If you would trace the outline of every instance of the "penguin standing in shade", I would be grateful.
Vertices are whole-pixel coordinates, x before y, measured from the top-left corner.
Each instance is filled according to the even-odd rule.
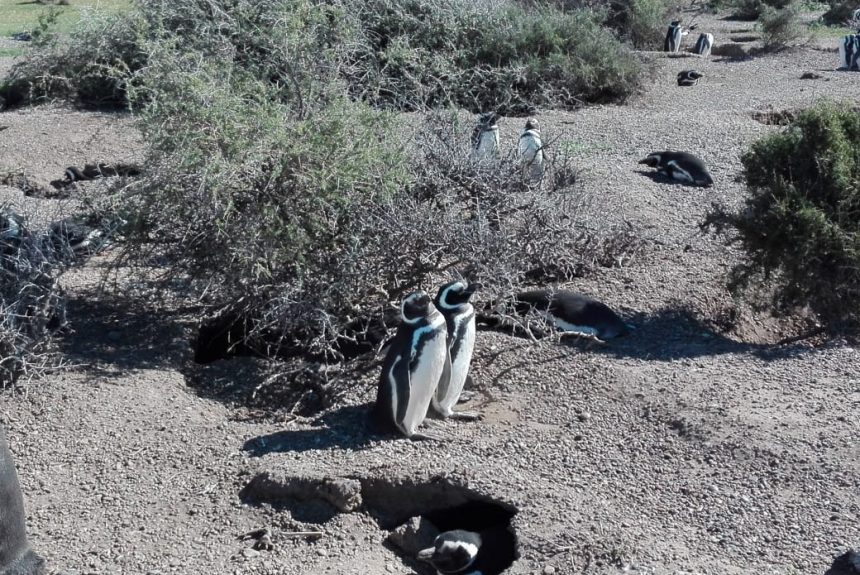
[[[704,162],[692,154],[684,152],[663,151],[652,153],[638,163],[658,169],[658,172],[676,181],[686,184],[708,187],[713,186],[713,180],[706,168]]]
[[[678,73],[677,78],[677,82],[678,86],[691,86],[695,85],[700,78],[703,77],[703,74],[695,70],[685,70]]]
[[[713,44],[714,38],[712,34],[708,33],[701,33],[695,45],[694,51],[701,56],[705,57],[710,56]]]
[[[512,558],[504,550],[515,546],[512,534],[504,527],[496,527],[479,533],[460,529],[444,532],[437,536],[432,547],[419,551],[417,558],[430,563],[440,575],[499,575],[510,565]]]
[[[533,183],[539,182],[543,176],[544,164],[543,146],[540,134],[540,129],[537,120],[529,118],[525,124],[525,128],[519,139],[518,145],[518,149],[521,160],[523,176],[524,180]]]
[[[7,444],[4,428],[0,425],[0,574],[9,575],[40,575],[47,572],[47,567],[43,559],[30,548],[26,532],[24,502],[13,459]]]
[[[475,319],[475,311],[469,300],[476,290],[480,288],[480,284],[467,284],[462,281],[453,281],[441,286],[434,302],[435,306],[444,316],[447,328],[448,362],[451,366],[442,374],[432,401],[433,410],[445,418],[454,418],[474,420],[478,418],[478,414],[470,412],[456,412],[452,409],[458,402],[466,382],[474,349],[476,332]]]
[[[79,223],[73,218],[66,218],[51,224],[49,230],[49,238],[52,246],[57,253],[70,257],[96,251],[103,246],[104,234],[103,230]]]
[[[678,19],[670,23],[664,43],[664,52],[676,53],[679,52],[681,44],[682,37],[688,33],[688,31],[682,29],[681,23]]]
[[[524,291],[516,295],[516,310],[524,315],[533,309],[542,312],[560,329],[566,332],[577,333],[595,337],[604,340],[628,334],[630,327],[615,312],[603,303],[588,297],[565,290],[545,290]]]
[[[473,151],[472,154],[473,159],[480,162],[487,161],[498,160],[500,156],[499,131],[497,123],[499,116],[494,112],[488,112],[478,116],[478,122],[473,131],[472,138]]]
[[[444,316],[437,310],[426,293],[420,291],[409,294],[401,303],[401,323],[389,348],[383,363],[376,402],[371,414],[372,420],[381,430],[400,433],[411,439],[442,439],[442,436],[429,432],[420,433],[416,430],[424,420],[440,379],[450,377],[444,370],[450,370],[448,359],[447,329]]]

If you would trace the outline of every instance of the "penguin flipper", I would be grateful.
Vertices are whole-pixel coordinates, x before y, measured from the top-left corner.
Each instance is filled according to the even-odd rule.
[[[446,354],[442,372],[434,394],[434,398],[431,403],[434,409],[442,415],[447,417],[451,414],[448,413],[444,413],[440,402],[447,396],[451,381],[452,367],[450,352],[450,349]]]

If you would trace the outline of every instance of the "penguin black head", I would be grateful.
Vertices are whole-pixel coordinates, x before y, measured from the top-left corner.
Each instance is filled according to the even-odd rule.
[[[432,564],[437,571],[442,574],[455,574],[463,572],[475,562],[482,543],[481,537],[478,533],[462,530],[453,530],[438,535],[434,541],[434,546],[420,551],[417,556],[419,560],[426,561]]]
[[[480,284],[474,283],[468,285],[463,281],[452,281],[441,286],[434,301],[437,308],[451,310],[455,309],[462,305],[467,303],[472,295],[481,287]]]
[[[537,120],[533,118],[529,118],[526,123],[525,126],[525,130],[531,130],[538,131],[539,133],[540,128],[539,124]]]
[[[488,129],[492,129],[496,126],[499,116],[496,112],[492,111],[490,112],[486,112],[480,115],[478,119],[478,125],[484,130]]]
[[[661,154],[657,153],[653,153],[644,158],[637,163],[646,165],[650,167],[659,167],[661,160]]]
[[[401,306],[401,314],[402,320],[406,323],[413,324],[430,315],[434,309],[430,297],[424,291],[418,291],[410,294],[403,299]]]
[[[680,26],[681,22],[680,20],[674,20],[670,23],[670,27],[676,27]]]
[[[828,570],[824,575],[860,575],[860,553],[856,552],[852,550],[845,553],[836,558]]]

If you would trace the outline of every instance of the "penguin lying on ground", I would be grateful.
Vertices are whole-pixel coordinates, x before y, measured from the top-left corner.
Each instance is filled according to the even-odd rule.
[[[645,159],[641,160],[638,164],[644,164],[658,169],[660,173],[672,179],[683,183],[708,187],[713,185],[713,180],[702,161],[692,154],[684,152],[663,151],[649,154]]]
[[[700,78],[703,77],[703,74],[695,70],[685,70],[678,73],[677,78],[677,82],[678,86],[691,86],[695,85]]]
[[[22,493],[19,484],[13,459],[8,447],[4,429],[0,425],[0,574],[19,575],[40,575],[46,572],[46,566],[44,560],[31,550],[27,541]]]
[[[478,414],[470,412],[454,412],[453,407],[458,403],[467,379],[475,343],[476,328],[475,323],[475,311],[469,299],[480,286],[479,284],[468,285],[462,281],[453,281],[441,286],[434,301],[435,306],[445,318],[447,329],[448,361],[450,367],[442,374],[432,401],[433,410],[445,418],[478,419]]]
[[[497,123],[499,116],[494,112],[488,112],[480,115],[476,126],[473,131],[472,138],[473,149],[472,154],[473,159],[480,162],[483,161],[498,160],[500,156],[499,129]]]
[[[419,291],[408,295],[401,303],[401,323],[388,349],[383,365],[378,387],[377,399],[371,414],[371,418],[376,427],[383,431],[400,433],[411,439],[442,439],[441,435],[430,432],[418,432],[417,429],[425,419],[439,381],[451,375],[443,372],[451,369],[448,357],[447,329],[445,319],[433,304],[427,294]]]
[[[430,563],[440,575],[498,575],[510,565],[505,553],[500,551],[502,546],[507,545],[513,547],[512,536],[505,527],[496,527],[479,533],[463,530],[453,530],[442,533],[435,538],[433,546],[418,552],[417,559]]]
[[[825,573],[825,575],[860,575],[860,553],[851,550],[836,558],[829,569]]]
[[[105,234],[103,230],[79,223],[72,218],[66,218],[50,224],[49,233],[49,238],[52,246],[57,253],[69,256],[74,256],[97,251],[101,244]]]
[[[518,149],[521,160],[523,176],[524,180],[530,183],[536,183],[540,181],[543,175],[544,165],[543,145],[541,140],[539,124],[535,119],[529,118],[525,124],[525,128],[519,139],[518,145]]]
[[[519,313],[525,314],[532,310],[543,312],[558,328],[566,332],[588,335],[604,340],[626,335],[630,328],[616,313],[603,303],[588,297],[565,290],[554,291],[545,289],[518,293],[516,297],[516,308]]]

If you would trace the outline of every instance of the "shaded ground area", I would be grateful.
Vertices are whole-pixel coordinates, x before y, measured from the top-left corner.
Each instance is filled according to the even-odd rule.
[[[797,109],[821,97],[856,98],[860,75],[835,71],[835,44],[749,60],[646,57],[656,65],[654,84],[627,106],[592,107],[575,113],[538,113],[551,153],[572,155],[581,171],[580,182],[600,199],[609,219],[630,221],[650,242],[628,266],[604,270],[569,287],[611,303],[638,327],[631,336],[605,348],[576,343],[536,345],[501,333],[480,331],[473,370],[477,394],[470,407],[484,413],[483,422],[438,424],[452,439],[446,443],[418,443],[376,436],[365,429],[364,414],[375,393],[377,370],[357,371],[349,392],[329,410],[307,418],[287,412],[263,418],[238,402],[268,375],[247,357],[201,369],[189,363],[191,337],[185,317],[124,308],[122,303],[92,295],[107,255],[65,278],[75,332],[62,343],[68,359],[79,367],[26,386],[25,394],[0,394],[0,410],[20,472],[34,545],[63,573],[151,573],[408,574],[415,568],[384,543],[388,526],[369,506],[342,513],[325,503],[259,502],[238,496],[259,475],[385,479],[388,499],[411,497],[396,487],[442,479],[514,508],[520,557],[509,573],[697,573],[716,574],[823,573],[833,556],[860,543],[860,352],[841,341],[815,348],[804,342],[776,348],[767,345],[804,326],[735,308],[723,286],[726,272],[739,255],[697,228],[712,200],[740,204],[739,157],[751,141],[780,127],[755,121],[754,111]],[[139,159],[141,145],[126,117],[47,107],[0,114],[0,160],[50,179],[68,165]],[[660,149],[690,150],[704,158],[717,184],[711,190],[678,186],[637,173],[637,160]],[[708,18],[699,23],[720,42],[752,32],[748,24]],[[255,551],[238,536],[264,526],[272,529],[273,551]],[[693,66],[706,74],[696,87],[677,88],[674,75]],[[513,146],[523,120],[503,119],[502,146]],[[298,531],[322,531],[322,537],[290,536]],[[800,80],[805,71],[815,71],[821,79]],[[13,201],[26,201],[5,187]]]

